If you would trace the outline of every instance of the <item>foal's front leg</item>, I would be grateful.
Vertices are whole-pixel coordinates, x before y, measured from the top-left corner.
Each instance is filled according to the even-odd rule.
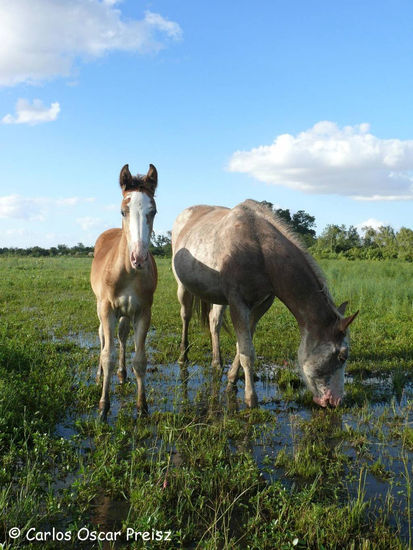
[[[118,332],[119,344],[119,363],[117,373],[120,384],[122,384],[125,382],[127,375],[125,364],[125,357],[127,338],[129,333],[130,327],[130,322],[128,317],[122,316],[119,322]]]
[[[101,330],[103,337],[103,347],[100,358],[100,364],[103,374],[103,381],[101,398],[99,404],[99,409],[102,420],[106,420],[110,405],[110,398],[109,394],[110,388],[110,383],[114,367],[116,351],[115,350],[114,335],[116,323],[116,316],[109,304],[104,304],[100,309]]]
[[[144,379],[146,374],[147,360],[145,350],[145,342],[151,319],[151,309],[149,307],[142,310],[135,316],[134,325],[135,355],[133,361],[133,368],[137,383],[137,409],[139,413],[146,414],[148,410],[145,393]]]

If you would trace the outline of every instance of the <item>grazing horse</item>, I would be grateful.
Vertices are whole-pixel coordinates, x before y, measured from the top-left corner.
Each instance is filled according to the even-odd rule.
[[[301,335],[298,357],[304,380],[312,393],[315,402],[324,407],[328,405],[337,406],[341,401],[344,391],[344,369],[349,350],[348,328],[358,312],[345,318],[344,313],[347,302],[336,308],[329,293],[324,279],[315,262],[281,220],[267,207],[253,200],[247,200],[231,209],[214,206],[193,206],[183,211],[176,220],[172,232],[173,257],[172,266],[178,285],[178,298],[181,304],[182,334],[180,363],[185,363],[188,358],[188,327],[191,316],[194,296],[210,305],[209,320],[213,350],[213,365],[220,365],[219,336],[224,309],[228,305],[237,338],[237,353],[228,373],[228,390],[235,389],[239,366],[243,367],[245,378],[245,402],[250,408],[258,405],[253,378],[254,351],[253,336],[257,323],[277,297],[287,306],[298,322]]]
[[[147,412],[144,383],[147,361],[145,351],[145,340],[150,325],[153,296],[157,283],[157,270],[155,262],[149,251],[149,247],[156,207],[154,195],[157,184],[157,170],[151,163],[146,176],[132,176],[127,165],[122,168],[120,175],[120,185],[123,197],[121,205],[122,229],[116,228],[110,229],[101,234],[96,241],[91,271],[91,285],[97,300],[97,313],[100,321],[99,334],[101,348],[97,378],[98,382],[103,373],[103,385],[99,407],[101,418],[105,420],[110,406],[109,391],[115,360],[115,349],[114,340],[116,325],[119,319],[118,335],[120,346],[118,376],[121,384],[126,379],[125,358],[125,348],[131,322],[134,330],[135,353],[133,361],[133,368],[137,382],[137,407],[139,412]]]

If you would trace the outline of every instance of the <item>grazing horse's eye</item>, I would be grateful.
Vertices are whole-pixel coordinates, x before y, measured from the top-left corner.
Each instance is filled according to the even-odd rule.
[[[124,210],[121,210],[121,214],[124,218],[126,214]]]
[[[346,347],[342,347],[342,348],[338,350],[338,359],[339,361],[344,363],[347,360],[348,356],[348,350]]]

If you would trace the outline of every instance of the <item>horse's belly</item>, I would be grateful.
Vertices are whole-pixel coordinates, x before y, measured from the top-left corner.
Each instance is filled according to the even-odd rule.
[[[211,303],[222,304],[228,304],[227,299],[223,291],[220,274],[217,270],[210,267],[204,263],[198,261],[184,249],[180,249],[175,255],[174,260],[174,270],[178,278],[188,291],[200,298]]]

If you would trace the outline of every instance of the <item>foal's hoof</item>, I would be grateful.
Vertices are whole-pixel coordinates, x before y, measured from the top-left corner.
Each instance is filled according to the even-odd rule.
[[[110,408],[110,404],[109,402],[101,401],[99,403],[99,412],[100,420],[104,422],[108,421],[107,420],[107,416]]]
[[[118,379],[120,384],[124,384],[127,378],[127,375],[126,370],[118,370],[117,373]]]

